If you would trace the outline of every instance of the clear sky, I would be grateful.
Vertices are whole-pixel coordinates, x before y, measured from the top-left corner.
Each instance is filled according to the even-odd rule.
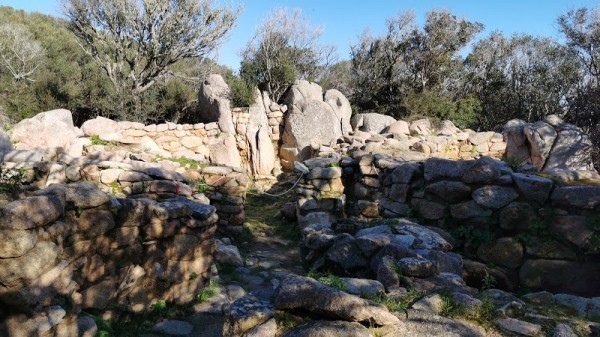
[[[432,9],[448,9],[457,16],[483,23],[486,28],[478,37],[483,37],[496,29],[507,35],[515,33],[526,33],[534,35],[558,37],[557,17],[571,9],[582,7],[600,7],[600,0],[366,0],[248,0],[242,1],[224,0],[223,3],[232,4],[243,3],[244,10],[229,38],[218,53],[218,62],[237,70],[240,60],[239,53],[253,34],[256,27],[271,10],[278,7],[300,8],[313,24],[326,26],[321,42],[337,45],[340,60],[349,58],[349,46],[356,41],[362,32],[367,28],[375,35],[385,33],[385,19],[393,16],[401,11],[412,10],[416,13],[418,21],[422,24],[426,12]],[[30,11],[36,11],[53,15],[60,15],[59,0],[0,0],[0,4]]]

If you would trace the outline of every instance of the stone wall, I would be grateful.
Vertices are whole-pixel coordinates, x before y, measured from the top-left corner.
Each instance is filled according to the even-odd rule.
[[[600,186],[566,186],[543,175],[519,173],[503,162],[485,156],[477,160],[455,161],[439,158],[431,158],[421,162],[410,162],[381,155],[364,154],[340,159],[313,159],[305,164],[309,172],[305,177],[313,183],[298,188],[298,211],[301,223],[334,223],[342,211],[332,206],[336,203],[345,204],[345,213],[363,218],[386,218],[409,217],[436,228],[469,258],[465,262],[464,276],[467,281],[478,282],[486,271],[493,274],[503,288],[514,289],[521,287],[596,296],[600,293],[596,285],[600,278]],[[330,195],[331,185],[327,182],[337,178],[339,173],[344,184],[343,195]]]
[[[5,199],[0,210],[0,234],[3,244],[0,248],[0,299],[4,305],[0,313],[5,316],[0,332],[3,336],[62,336],[93,335],[94,324],[85,316],[75,319],[81,311],[96,313],[111,310],[140,313],[147,312],[152,304],[160,300],[181,304],[192,302],[209,277],[214,252],[217,217],[213,206],[202,204],[184,197],[188,192],[164,200],[163,185],[169,189],[180,182],[165,179],[149,180],[143,182],[149,186],[144,197],[139,193],[136,198],[115,198],[99,189],[91,182],[56,184],[44,189],[31,189],[17,200]]]

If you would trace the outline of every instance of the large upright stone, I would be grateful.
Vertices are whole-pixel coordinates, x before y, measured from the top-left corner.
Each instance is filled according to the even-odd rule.
[[[22,120],[18,123],[9,131],[9,135],[12,141],[17,144],[16,148],[23,149],[33,149],[53,147],[58,147],[67,148],[77,137],[77,133],[73,123],[71,112],[64,109],[58,109],[40,113],[31,118]]]
[[[326,91],[324,97],[324,101],[331,106],[334,112],[338,118],[341,126],[342,134],[347,134],[352,131],[352,127],[350,121],[352,113],[352,109],[349,101],[342,93],[335,89],[331,89]]]
[[[205,79],[200,88],[198,98],[199,98],[200,118],[201,122],[209,123],[212,122],[217,122],[221,131],[224,132],[234,133],[235,131],[230,103],[230,90],[227,84],[224,80],[221,75],[215,74],[211,74]]]
[[[246,131],[246,135],[250,148],[250,164],[252,171],[255,175],[270,175],[274,168],[275,164],[275,151],[269,133],[269,125],[265,107],[265,103],[262,96],[258,90],[255,93],[255,103],[249,107],[249,120]]]
[[[294,85],[291,89],[294,93],[292,97],[285,97],[288,104],[288,111],[286,115],[284,132],[282,138],[285,147],[297,148],[298,153],[294,159],[300,161],[306,160],[311,157],[311,146],[319,146],[323,144],[329,144],[335,141],[342,135],[341,124],[332,107],[321,99],[320,100],[310,97],[306,98],[295,91]]]
[[[524,120],[514,119],[506,123],[502,132],[504,140],[507,144],[506,148],[505,157],[509,160],[517,162],[519,164],[530,160],[530,150],[526,143],[526,137],[523,130],[527,124]]]
[[[592,157],[593,145],[587,134],[582,130],[576,126],[569,124],[563,124],[558,130],[558,135],[549,156],[546,161],[543,170],[548,171],[559,169],[564,169],[588,171],[595,171],[593,164]]]
[[[377,133],[381,133],[384,129],[392,124],[397,121],[393,117],[376,113],[361,113],[353,116],[350,122],[354,131],[359,130],[365,132]]]
[[[297,80],[288,90],[285,95],[284,100],[284,104],[288,105],[288,108],[296,102],[303,100],[316,100],[323,101],[323,92],[321,87],[317,83],[313,83],[305,80]]]
[[[530,145],[531,159],[532,163],[540,169],[544,168],[544,164],[551,151],[557,136],[557,133],[551,125],[542,121],[539,121],[534,123],[528,124],[524,127],[523,131]]]

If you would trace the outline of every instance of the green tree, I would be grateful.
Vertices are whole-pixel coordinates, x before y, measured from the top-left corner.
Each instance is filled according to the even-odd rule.
[[[256,85],[260,90],[268,92],[272,100],[278,101],[287,88],[298,79],[315,80],[319,78],[322,71],[332,62],[335,48],[331,46],[321,45],[318,41],[323,32],[323,27],[313,27],[303,15],[300,10],[276,9],[263,21],[242,53],[243,58],[240,69],[240,75],[246,82]]]
[[[447,11],[435,11],[427,12],[425,25],[420,30],[415,23],[415,15],[411,12],[403,12],[387,20],[387,33],[381,37],[374,37],[368,33],[364,33],[357,44],[351,47],[353,93],[352,100],[361,110],[378,112],[388,114],[398,118],[411,115],[428,116],[436,118],[447,118],[455,115],[459,111],[477,111],[478,104],[472,101],[473,97],[461,91],[463,80],[461,50],[469,44],[477,33],[484,29],[482,24],[458,18]],[[464,125],[470,125],[473,117],[463,119]],[[470,108],[465,110],[468,101]]]
[[[142,94],[170,73],[170,67],[180,60],[203,56],[214,50],[222,41],[233,25],[239,14],[239,9],[235,11],[227,8],[217,8],[211,0],[183,0],[179,1],[157,0],[64,0],[65,14],[70,20],[69,27],[86,53],[103,69],[117,92],[122,94],[121,107],[116,111],[119,116],[137,119],[145,119],[142,105],[144,104]]]

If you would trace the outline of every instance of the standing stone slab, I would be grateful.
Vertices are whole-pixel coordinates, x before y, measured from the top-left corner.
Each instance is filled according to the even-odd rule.
[[[551,125],[542,121],[528,124],[524,127],[523,132],[530,144],[531,158],[532,163],[540,169],[542,169],[552,149],[557,136],[557,133]]]

